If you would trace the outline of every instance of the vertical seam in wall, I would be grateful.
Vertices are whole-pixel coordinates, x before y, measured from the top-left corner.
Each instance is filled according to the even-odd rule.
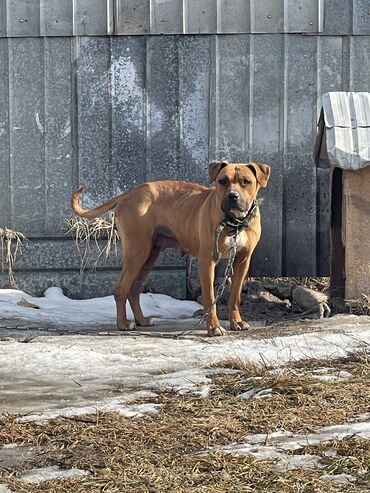
[[[250,40],[249,47],[249,81],[248,85],[249,93],[248,97],[249,101],[248,129],[248,135],[249,149],[248,156],[249,162],[253,160],[254,151],[253,126],[254,103],[253,99],[254,85],[254,45],[255,33],[248,36]]]
[[[8,179],[9,201],[9,228],[13,227],[12,220],[13,203],[12,182],[11,164],[10,155],[11,127],[10,97],[10,40],[8,37],[6,40],[6,52],[7,62],[6,60],[7,68],[7,82],[8,112],[8,116],[7,120],[8,127],[8,131],[6,143],[7,148],[6,151],[6,157],[8,165]]]
[[[144,110],[145,114],[143,119],[144,125],[144,131],[146,138],[146,145],[144,145],[145,167],[146,176],[145,177],[146,181],[151,174],[151,163],[149,162],[151,141],[150,136],[150,117],[149,94],[149,86],[148,82],[150,77],[150,65],[149,61],[150,37],[145,35],[146,46],[145,57],[145,73],[144,82],[145,80],[144,91],[145,99]]]
[[[12,163],[11,155],[12,133],[12,124],[11,101],[11,66],[10,62],[11,54],[11,45],[13,41],[10,37],[7,40],[7,53],[8,75],[8,124],[9,128],[8,137],[8,152],[9,180],[10,202],[10,212],[9,217],[10,221],[10,227],[15,227],[15,224],[13,222],[14,200],[13,186],[14,171]]]
[[[287,255],[286,249],[287,245],[286,233],[287,229],[286,220],[286,197],[287,193],[284,176],[285,178],[287,155],[287,134],[288,94],[287,82],[288,80],[288,71],[287,52],[286,50],[287,46],[288,34],[283,34],[283,54],[284,58],[283,65],[283,78],[282,111],[282,151],[283,189],[282,212],[282,254],[281,265],[282,275],[285,276],[287,271],[286,261]]]
[[[42,40],[43,58],[43,132],[42,136],[43,150],[43,171],[44,169],[43,178],[43,184],[44,192],[43,196],[44,202],[44,232],[47,231],[47,192],[47,179],[48,167],[46,159],[46,137],[47,133],[46,122],[46,86],[47,88],[46,79],[46,69],[48,60],[48,56],[50,47],[48,46],[49,38],[43,36]]]
[[[116,194],[114,187],[115,181],[114,177],[117,176],[116,172],[113,168],[113,156],[112,143],[113,135],[112,137],[113,121],[113,103],[112,90],[113,86],[112,83],[113,79],[112,46],[112,39],[113,39],[110,35],[108,38],[108,82],[108,110],[109,114],[108,123],[108,141],[109,173],[109,194]]]
[[[71,56],[71,110],[71,136],[72,154],[71,158],[72,166],[72,181],[75,186],[80,186],[81,182],[79,161],[79,111],[78,76],[78,61],[80,38],[78,37],[72,37],[71,40],[70,50]]]
[[[314,166],[316,181],[315,179],[316,187],[316,220],[315,243],[315,253],[316,253],[314,261],[314,275],[320,275],[321,268],[321,227],[320,204],[320,199],[319,195],[320,191],[319,182],[320,177],[319,175],[318,168],[313,160]],[[321,93],[322,89],[321,78],[321,37],[317,35],[316,48],[316,75],[317,79],[316,88],[316,102],[315,121],[313,122],[313,136],[315,133],[315,129],[317,129],[317,124],[319,117],[319,112],[321,108]]]
[[[185,35],[186,31],[186,0],[182,0],[182,26],[183,32]]]

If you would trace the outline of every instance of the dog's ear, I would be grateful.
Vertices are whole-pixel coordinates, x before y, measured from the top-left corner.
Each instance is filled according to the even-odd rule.
[[[229,164],[228,161],[222,160],[224,161],[214,161],[210,162],[208,169],[209,178],[211,183],[215,180],[218,174],[221,170],[223,168]]]
[[[254,173],[258,182],[263,189],[267,186],[268,181],[270,177],[271,169],[269,165],[260,163],[248,163],[248,165],[247,165]]]

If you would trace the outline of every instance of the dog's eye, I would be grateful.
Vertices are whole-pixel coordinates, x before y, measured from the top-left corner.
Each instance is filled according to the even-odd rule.
[[[243,179],[242,182],[242,186],[245,187],[249,185],[250,183],[251,185],[251,181],[247,179]]]
[[[219,180],[219,184],[223,186],[227,186],[228,184],[228,179],[226,178],[221,179]]]

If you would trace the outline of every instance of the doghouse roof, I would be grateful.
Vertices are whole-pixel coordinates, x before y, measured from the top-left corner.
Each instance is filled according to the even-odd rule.
[[[320,167],[338,167],[349,170],[357,170],[370,165],[370,93],[360,92],[329,92],[322,96],[322,107],[318,125],[318,132],[315,144],[314,156],[316,164]]]

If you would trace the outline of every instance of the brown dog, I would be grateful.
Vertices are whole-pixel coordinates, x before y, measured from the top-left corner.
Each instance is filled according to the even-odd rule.
[[[123,268],[114,292],[117,309],[117,325],[119,330],[129,330],[135,328],[135,323],[127,321],[126,310],[126,302],[128,298],[134,314],[136,325],[141,326],[149,326],[151,321],[144,317],[140,306],[139,297],[143,283],[158,257],[161,250],[168,248],[177,248],[199,259],[200,276],[204,308],[208,314],[207,327],[209,336],[225,335],[225,329],[221,326],[217,316],[213,284],[214,280],[215,266],[218,260],[227,256],[235,238],[236,252],[229,305],[230,330],[246,330],[249,326],[240,316],[239,307],[242,284],[249,267],[251,256],[260,238],[261,230],[259,209],[255,201],[257,193],[261,187],[266,187],[270,174],[270,167],[265,164],[254,163],[244,164],[232,164],[226,161],[212,162],[209,166],[210,182],[216,182],[215,188],[208,188],[199,184],[176,181],[161,181],[144,183],[123,194],[113,198],[92,210],[84,210],[79,204],[79,197],[84,190],[83,186],[72,195],[71,204],[75,213],[86,218],[94,218],[114,208],[116,226],[122,242],[123,258]]]

